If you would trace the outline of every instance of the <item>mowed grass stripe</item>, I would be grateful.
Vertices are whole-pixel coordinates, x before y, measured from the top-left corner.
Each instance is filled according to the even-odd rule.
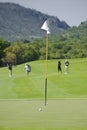
[[[0,99],[18,99],[28,98],[26,99],[35,98],[43,98],[44,94],[45,75],[45,61],[36,61],[28,63],[31,65],[32,70],[28,78],[25,73],[24,66],[26,64],[19,65],[15,67],[13,67],[13,76],[10,78],[8,75],[8,71],[7,67],[3,68],[0,69]],[[57,66],[57,60],[49,60],[48,63],[48,97],[51,98],[86,98],[87,96],[87,60],[86,58],[84,59],[73,59],[69,60],[70,64],[69,70],[69,74],[67,75],[65,75],[64,68],[64,60],[61,60],[62,64],[62,73],[59,73],[58,75]]]

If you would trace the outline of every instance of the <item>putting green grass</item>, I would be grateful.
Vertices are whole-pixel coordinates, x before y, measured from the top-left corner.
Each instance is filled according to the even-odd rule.
[[[49,100],[47,106],[44,106],[43,101],[44,100],[36,100],[38,101],[32,100],[1,100],[0,103],[0,126],[1,130],[5,129],[7,130],[11,129],[12,130],[20,129],[19,130],[23,129],[25,130],[29,129],[31,130],[31,128],[34,129],[38,130],[38,128],[43,128],[46,130],[50,130],[47,128],[59,129],[59,128],[63,129],[67,128],[71,130],[72,129],[86,129],[87,127],[87,99],[59,99],[55,100]],[[42,111],[39,111],[39,108],[42,108]]]

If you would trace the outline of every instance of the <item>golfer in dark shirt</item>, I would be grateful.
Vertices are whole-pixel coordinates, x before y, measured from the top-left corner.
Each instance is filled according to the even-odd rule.
[[[61,62],[59,60],[58,63],[58,73],[59,71],[62,72],[61,66]]]
[[[8,64],[9,76],[10,77],[12,77],[12,64]]]

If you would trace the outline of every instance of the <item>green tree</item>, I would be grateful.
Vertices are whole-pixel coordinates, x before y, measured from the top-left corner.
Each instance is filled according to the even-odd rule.
[[[3,62],[6,63],[4,64],[11,63],[15,65],[16,63],[16,55],[15,54],[11,52],[7,52],[6,56],[7,57],[3,58]]]
[[[6,41],[4,41],[1,37],[0,40],[0,66],[4,65],[3,64],[3,58],[4,58],[6,54],[4,50],[6,48],[11,45],[10,44],[10,43]]]

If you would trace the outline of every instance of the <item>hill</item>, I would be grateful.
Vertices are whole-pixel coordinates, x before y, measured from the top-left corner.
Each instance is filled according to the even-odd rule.
[[[75,26],[71,28],[66,31],[56,35],[49,38],[49,43],[52,43],[50,44],[49,45],[49,58],[54,59],[60,59],[58,58],[62,59],[66,57],[71,58],[80,58],[87,57],[87,50],[86,52],[87,44],[87,21],[82,22],[78,27]]]
[[[83,58],[87,57],[87,25],[87,21],[86,21],[82,23],[77,27],[73,27],[69,29],[68,30],[56,35],[51,36],[50,35],[48,40],[49,42],[48,55],[48,59],[65,59],[66,57],[69,58]],[[45,59],[46,57],[46,40],[45,38],[41,39],[43,38],[39,39],[34,39],[30,42],[25,41],[24,40],[23,45],[21,41],[15,42],[14,44],[10,44],[10,43],[1,39],[0,40],[0,65],[2,66],[7,64],[8,63],[19,64],[31,61],[34,61],[40,59]]]
[[[68,29],[69,28],[70,28],[68,24],[63,21],[61,21],[56,17],[47,15],[35,10],[29,8],[25,8],[19,5],[11,3],[0,3],[0,36],[6,39],[7,40],[11,41],[21,39],[25,39],[29,40],[32,37],[41,37],[45,35],[44,31],[41,30],[41,27],[44,21],[49,18],[51,28],[52,32],[52,34],[55,34]]]

